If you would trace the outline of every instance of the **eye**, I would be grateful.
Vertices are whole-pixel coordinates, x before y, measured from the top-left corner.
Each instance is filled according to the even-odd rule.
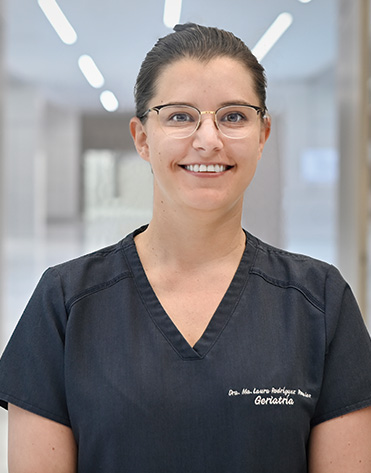
[[[184,106],[168,106],[160,109],[159,115],[163,124],[168,127],[184,127],[193,124],[198,121],[198,112],[190,107]]]
[[[233,124],[234,123],[240,123],[246,121],[247,119],[246,115],[240,111],[231,111],[227,113],[226,113],[220,118],[220,122]]]
[[[169,122],[173,122],[181,124],[182,123],[193,122],[194,120],[193,116],[191,114],[184,112],[174,112],[170,114],[167,119]]]

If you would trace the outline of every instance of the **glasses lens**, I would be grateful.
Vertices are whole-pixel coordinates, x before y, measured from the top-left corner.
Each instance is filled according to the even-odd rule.
[[[219,130],[226,136],[232,138],[242,138],[248,135],[250,131],[256,123],[258,119],[258,111],[251,107],[242,105],[238,105],[234,106],[227,106],[219,109],[216,115],[216,119]]]
[[[189,136],[194,132],[198,125],[199,121],[199,114],[198,110],[186,105],[171,105],[163,107],[159,110],[158,115],[161,127],[167,135],[177,138],[184,138]]]

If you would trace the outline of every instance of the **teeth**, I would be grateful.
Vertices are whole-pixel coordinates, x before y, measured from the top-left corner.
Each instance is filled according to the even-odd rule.
[[[198,173],[199,172],[205,172],[216,173],[225,171],[227,168],[226,166],[217,164],[215,165],[211,164],[207,165],[203,164],[199,165],[200,164],[191,164],[193,165],[188,165],[184,167],[189,171]]]

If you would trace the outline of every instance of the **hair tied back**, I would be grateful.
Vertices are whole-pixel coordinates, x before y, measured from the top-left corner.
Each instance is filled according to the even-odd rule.
[[[173,30],[176,32],[180,32],[189,29],[197,29],[198,24],[197,26],[195,23],[187,23],[183,24],[178,24],[173,27]]]

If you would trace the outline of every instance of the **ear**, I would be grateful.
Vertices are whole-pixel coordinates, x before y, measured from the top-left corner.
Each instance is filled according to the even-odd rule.
[[[270,135],[271,127],[271,117],[268,115],[266,115],[263,120],[263,122],[261,125],[260,135],[259,142],[259,160],[261,156],[263,151],[264,146]]]
[[[138,153],[144,160],[149,161],[149,150],[147,142],[147,134],[143,124],[138,117],[133,117],[130,121],[130,132],[132,136],[136,149]]]

